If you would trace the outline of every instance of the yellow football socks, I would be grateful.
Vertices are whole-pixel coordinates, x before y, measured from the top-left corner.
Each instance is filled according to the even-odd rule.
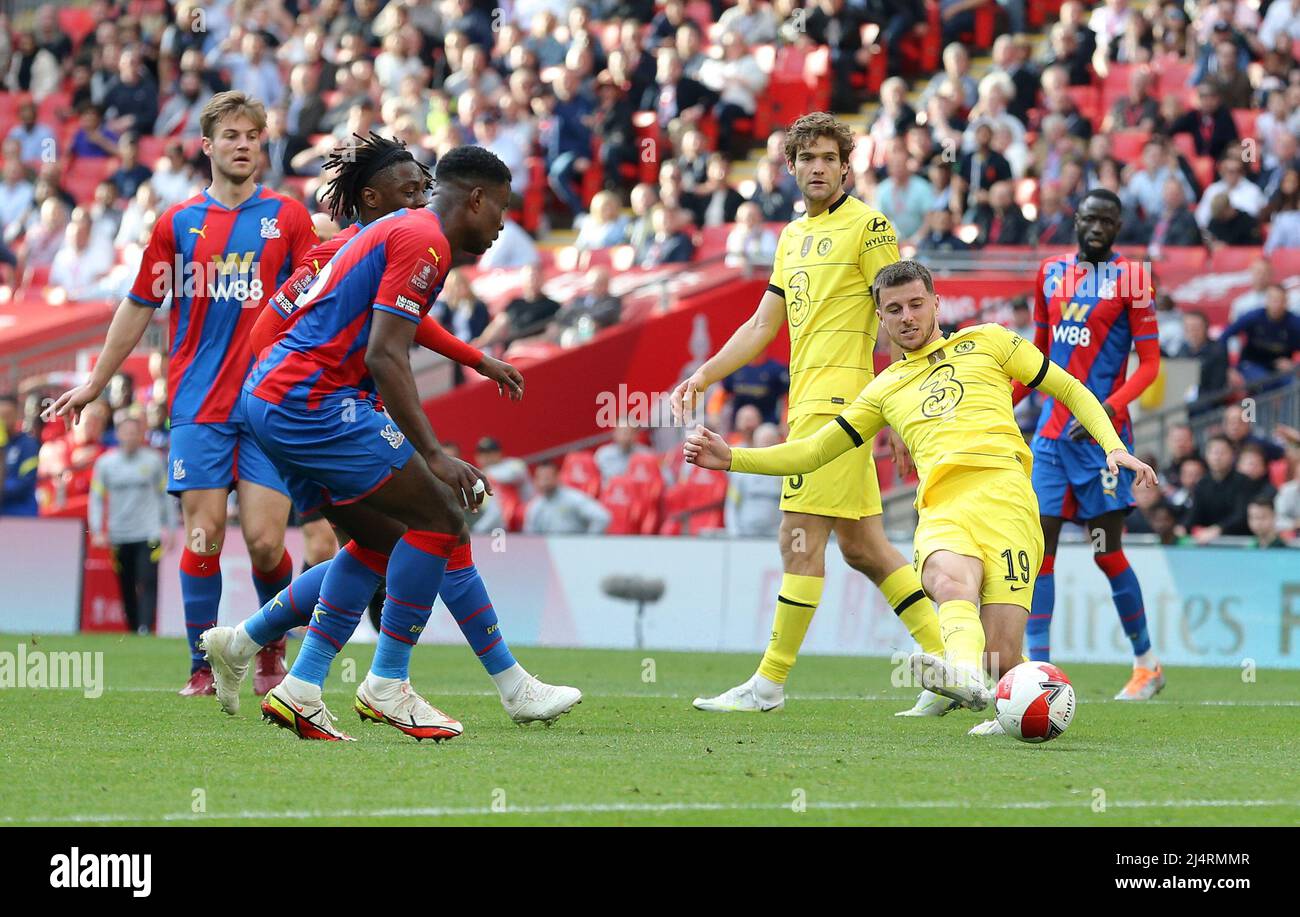
[[[970,601],[952,600],[939,605],[938,615],[946,657],[949,662],[966,667],[975,672],[982,671],[982,657],[985,646],[985,637],[977,606]]]
[[[939,656],[943,656],[944,646],[941,636],[939,619],[931,601],[924,592],[919,578],[911,565],[903,565],[889,575],[878,585],[883,596],[924,652]]]
[[[777,601],[771,640],[758,669],[760,676],[782,685],[787,679],[822,595],[824,578],[785,573],[783,577]]]

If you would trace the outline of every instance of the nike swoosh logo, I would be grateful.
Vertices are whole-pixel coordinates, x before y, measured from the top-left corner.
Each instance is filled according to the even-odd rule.
[[[1014,586],[1010,588],[1011,593],[1012,592],[1021,591],[1028,587],[1014,587]]]

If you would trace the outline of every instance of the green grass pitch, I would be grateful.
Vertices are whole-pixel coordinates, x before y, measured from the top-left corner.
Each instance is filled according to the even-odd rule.
[[[75,689],[0,689],[0,824],[144,824],[911,825],[1300,825],[1300,788],[1292,778],[1300,750],[1300,672],[1259,671],[1251,684],[1234,669],[1171,669],[1167,688],[1153,704],[1127,705],[1109,701],[1127,675],[1121,666],[1064,665],[1080,696],[1075,722],[1062,738],[1041,746],[964,735],[978,717],[962,711],[939,720],[897,719],[891,713],[910,705],[914,691],[892,686],[889,660],[805,655],[795,670],[785,711],[762,715],[705,715],[689,707],[692,696],[724,690],[751,674],[756,656],[621,651],[522,649],[520,661],[546,680],[577,685],[585,701],[551,728],[511,725],[480,666],[462,646],[419,647],[413,656],[413,683],[432,701],[463,721],[466,735],[442,745],[416,742],[387,727],[361,724],[353,712],[345,667],[364,677],[372,647],[348,647],[332,671],[325,699],[356,743],[305,742],[262,722],[251,691],[234,719],[220,713],[213,698],[178,698],[186,656],[181,641],[107,636],[38,638],[0,635],[0,649],[103,652],[105,693],[91,700]]]

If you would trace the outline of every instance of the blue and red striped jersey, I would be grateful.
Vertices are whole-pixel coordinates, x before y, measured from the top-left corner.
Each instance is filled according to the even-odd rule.
[[[1098,265],[1081,262],[1076,254],[1048,257],[1041,262],[1035,286],[1034,316],[1039,341],[1047,339],[1049,359],[1085,384],[1099,401],[1105,402],[1126,382],[1130,352],[1139,342],[1158,339],[1152,282],[1142,264],[1115,253],[1108,262]],[[1061,437],[1069,427],[1073,416],[1064,405],[1049,397],[1045,400],[1035,435],[1050,439]],[[1130,439],[1127,398],[1115,405],[1114,426],[1124,440]]]
[[[439,294],[451,265],[451,251],[438,216],[430,210],[403,209],[374,220],[343,245],[319,273],[311,288],[299,297],[290,320],[275,343],[251,371],[244,389],[271,403],[311,410],[349,398],[372,399],[377,390],[365,364],[373,311],[384,311],[419,323]]]
[[[287,281],[277,290],[268,303],[268,308],[272,308],[284,319],[289,318],[297,308],[296,300],[309,289],[322,268],[344,244],[356,235],[362,227],[362,223],[354,222],[326,241],[315,244],[297,264]]]
[[[266,300],[275,292],[317,240],[307,209],[293,199],[258,185],[250,198],[231,210],[204,192],[169,208],[156,222],[129,297],[134,302],[157,308],[171,295],[168,395],[171,423],[221,423],[240,419],[239,394],[254,358],[247,337]]]

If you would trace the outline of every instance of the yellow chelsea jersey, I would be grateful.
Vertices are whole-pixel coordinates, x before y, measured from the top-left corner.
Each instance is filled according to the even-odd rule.
[[[853,400],[874,374],[873,354],[878,332],[878,320],[869,288],[879,269],[900,259],[895,229],[882,213],[846,193],[825,211],[814,217],[804,216],[786,225],[779,239],[769,289],[784,297],[791,343],[789,419],[808,414],[837,414]]]

